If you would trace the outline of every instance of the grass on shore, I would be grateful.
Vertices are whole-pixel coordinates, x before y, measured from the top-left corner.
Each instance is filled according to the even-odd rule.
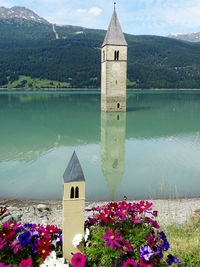
[[[163,229],[167,236],[170,246],[170,253],[176,257],[181,260],[181,263],[177,265],[183,267],[195,267],[200,266],[200,218],[199,220],[190,224],[176,225],[166,226],[166,229]]]
[[[70,87],[70,83],[65,82],[61,82],[44,79],[34,78],[27,76],[20,75],[18,79],[12,82],[9,81],[7,85],[1,86],[9,89],[16,88],[30,89],[43,88],[66,88]]]

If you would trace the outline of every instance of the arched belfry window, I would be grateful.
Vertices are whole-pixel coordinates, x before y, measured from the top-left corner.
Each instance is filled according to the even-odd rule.
[[[119,60],[119,50],[115,50],[117,51],[114,51],[114,60],[117,61]]]
[[[70,196],[71,199],[74,198],[74,187],[71,187]]]
[[[79,189],[80,188],[76,187],[75,192],[75,198],[79,198]]]
[[[119,110],[120,106],[120,103],[117,103],[117,107]]]
[[[105,61],[105,51],[103,51],[103,61]]]

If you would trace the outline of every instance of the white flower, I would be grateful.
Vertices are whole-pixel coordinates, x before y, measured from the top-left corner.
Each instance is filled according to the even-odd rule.
[[[86,227],[85,239],[85,243],[87,241],[90,234],[90,230],[87,228]]]
[[[77,248],[77,247],[81,242],[83,239],[83,238],[82,234],[79,234],[75,235],[75,236],[72,241],[73,246],[76,248]]]
[[[52,251],[50,255],[47,257],[46,258],[43,264],[40,265],[40,267],[69,267],[69,264],[64,264],[64,260],[65,262],[64,258],[56,258],[56,252],[54,251]]]

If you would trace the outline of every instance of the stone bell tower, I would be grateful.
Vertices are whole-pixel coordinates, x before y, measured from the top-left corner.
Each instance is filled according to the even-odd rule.
[[[112,18],[101,49],[101,111],[126,111],[126,91],[127,69],[127,44],[118,19],[115,6]]]
[[[79,251],[79,247],[75,248],[72,243],[73,238],[78,234],[82,234],[84,238],[84,221],[85,199],[85,180],[83,172],[79,161],[77,156],[75,152],[74,152],[68,165],[64,173],[63,177],[64,181],[63,188],[63,254],[64,258],[70,261],[72,256]]]

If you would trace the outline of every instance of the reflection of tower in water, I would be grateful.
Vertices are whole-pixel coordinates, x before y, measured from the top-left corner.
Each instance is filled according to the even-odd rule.
[[[101,112],[101,156],[102,170],[105,177],[105,180],[109,190],[111,199],[114,200],[117,189],[121,182],[124,174],[125,165],[124,161],[125,149],[126,123],[126,113],[118,112],[120,113],[114,112]]]

